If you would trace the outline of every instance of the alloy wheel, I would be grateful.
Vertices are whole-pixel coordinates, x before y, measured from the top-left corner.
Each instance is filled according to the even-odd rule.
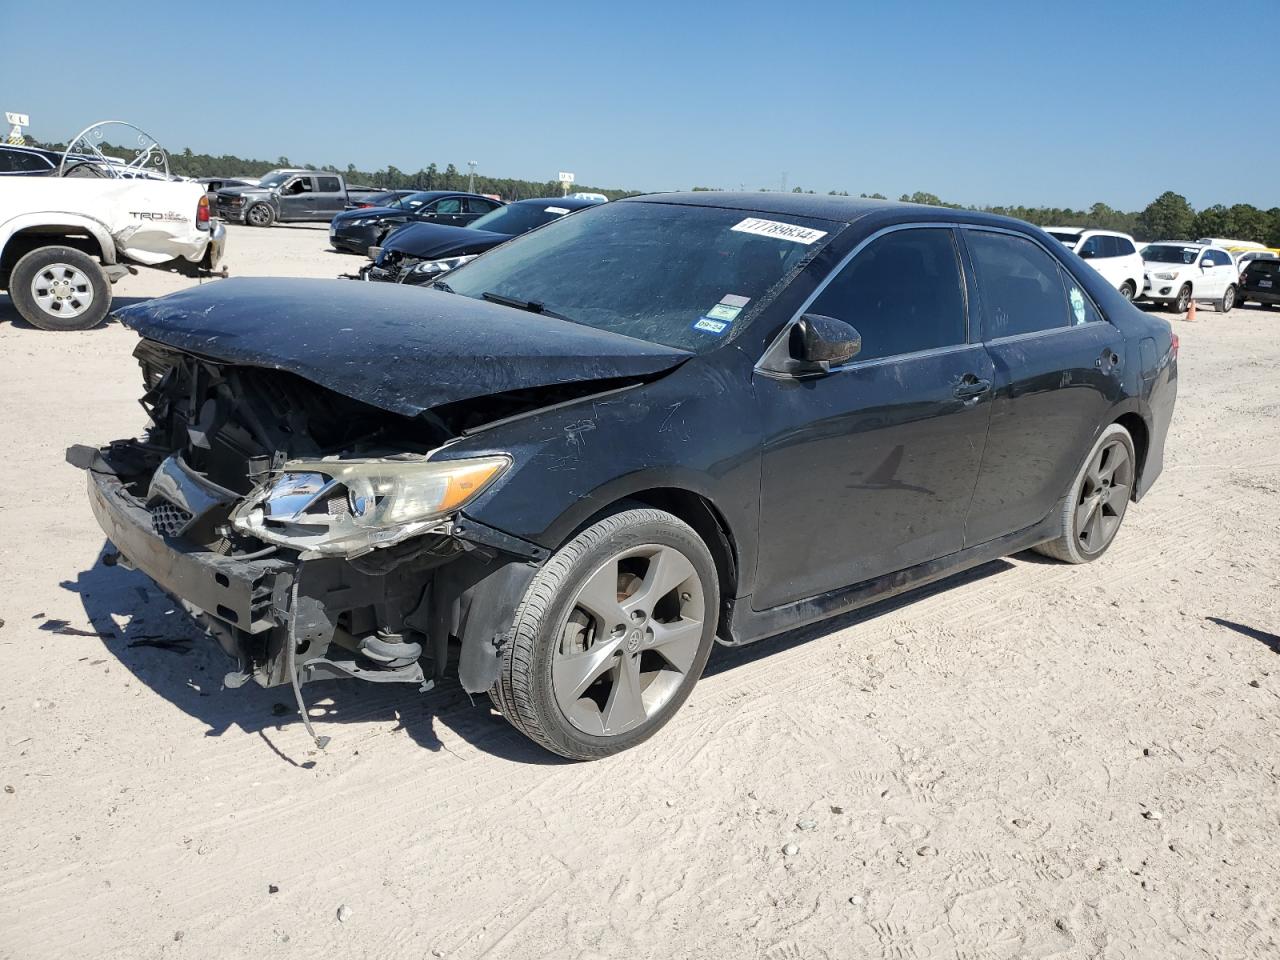
[[[95,296],[92,282],[80,269],[65,263],[53,263],[40,270],[31,281],[31,292],[33,298],[43,312],[56,317],[75,317],[84,313],[92,306]]]
[[[1095,454],[1086,471],[1081,486],[1074,517],[1074,529],[1079,549],[1086,554],[1096,554],[1105,549],[1118,530],[1132,492],[1134,467],[1128,448],[1119,438],[1105,445]]]
[[[595,569],[578,588],[568,615],[558,635],[551,668],[555,700],[564,717],[579,731],[596,736],[614,736],[632,730],[660,711],[674,695],[696,661],[703,633],[704,595],[702,583],[690,559],[673,547],[648,543],[616,554]]]

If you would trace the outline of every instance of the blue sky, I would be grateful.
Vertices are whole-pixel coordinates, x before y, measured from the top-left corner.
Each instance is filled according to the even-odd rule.
[[[925,190],[955,202],[1085,206],[1099,200],[1124,209],[1140,208],[1165,189],[1180,191],[1198,208],[1215,203],[1280,206],[1280,128],[1270,98],[1259,119],[1249,121],[1247,90],[1275,93],[1277,0],[1239,0],[1229,5],[1145,0],[1049,2],[755,2],[435,3],[383,0],[368,4],[284,3],[65,2],[51,21],[46,4],[0,0],[0,109],[30,113],[36,136],[61,140],[96,118],[131,119],[170,147],[371,168],[479,161],[482,172],[540,180],[571,169],[583,183],[637,189],[681,189],[696,185],[776,189],[785,171],[788,187],[888,194]]]

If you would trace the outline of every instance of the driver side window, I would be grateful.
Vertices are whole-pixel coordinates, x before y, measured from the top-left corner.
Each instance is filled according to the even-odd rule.
[[[863,340],[856,362],[963,344],[967,342],[966,310],[958,256],[951,230],[944,228],[915,228],[890,232],[874,240],[848,263],[806,311],[839,319],[855,327]]]

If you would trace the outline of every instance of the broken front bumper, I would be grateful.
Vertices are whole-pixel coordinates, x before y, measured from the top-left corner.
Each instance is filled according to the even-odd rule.
[[[196,547],[161,532],[173,519],[133,495],[95,449],[82,447],[68,451],[68,461],[87,470],[90,509],[126,565],[145,573],[201,623],[239,667],[226,680],[233,687],[251,678],[266,687],[291,683],[291,667],[301,681],[346,677],[378,682],[423,682],[425,661],[437,679],[442,676],[449,642],[459,642],[458,676],[463,688],[472,693],[488,690],[497,677],[499,652],[515,609],[545,553],[471,520],[465,523],[466,548],[457,538],[440,538],[400,564],[365,568],[340,558],[299,559],[296,554],[229,556]],[[371,650],[362,641],[390,636],[421,648],[422,662],[373,662],[363,655]]]

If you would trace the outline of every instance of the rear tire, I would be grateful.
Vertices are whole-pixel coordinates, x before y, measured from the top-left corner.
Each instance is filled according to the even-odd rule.
[[[1131,302],[1133,301],[1136,295],[1136,288],[1133,283],[1126,281],[1119,289],[1120,294],[1127,300]]]
[[[245,214],[245,220],[247,224],[258,227],[270,227],[276,219],[275,210],[267,203],[260,202],[250,207]]]
[[[603,757],[639,744],[660,729],[684,702],[701,674],[713,645],[719,601],[717,572],[709,550],[692,528],[669,513],[636,505],[592,523],[552,555],[531,582],[517,610],[509,639],[502,650],[499,678],[489,693],[497,709],[522,733],[549,750],[567,758],[585,760]]]
[[[1136,483],[1137,463],[1133,441],[1128,431],[1120,424],[1111,424],[1103,431],[1079,469],[1068,491],[1056,508],[1058,534],[1056,538],[1033,548],[1038,553],[1067,563],[1078,564],[1094,561],[1107,551],[1118,531]]]
[[[1223,293],[1217,304],[1218,313],[1229,313],[1235,305],[1236,289],[1236,285],[1229,285]]]
[[[81,250],[64,246],[45,246],[29,252],[15,264],[9,280],[8,291],[18,313],[29,323],[42,330],[55,331],[87,330],[97,326],[107,314],[111,301],[111,284],[100,264]]]

